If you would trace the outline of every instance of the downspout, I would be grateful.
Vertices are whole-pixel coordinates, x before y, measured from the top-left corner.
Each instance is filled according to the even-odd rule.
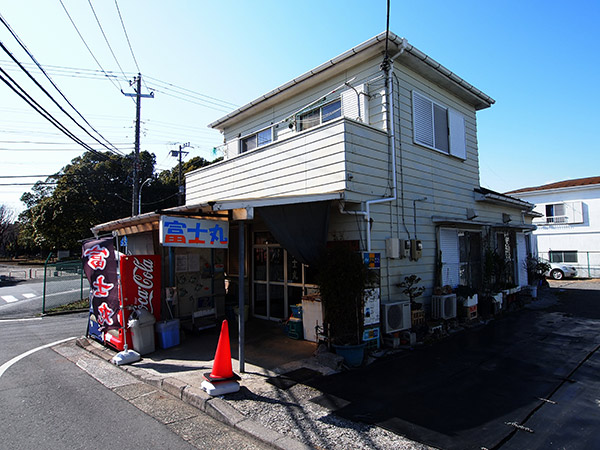
[[[371,222],[370,209],[371,205],[388,202],[392,202],[397,199],[397,179],[396,156],[395,129],[394,105],[393,98],[393,61],[405,51],[409,43],[403,37],[400,50],[391,58],[386,56],[381,66],[386,74],[386,81],[387,87],[386,92],[388,107],[387,115],[389,124],[388,141],[388,145],[392,154],[392,193],[390,197],[368,200],[365,202],[366,206],[366,211],[346,211],[342,205],[340,205],[340,213],[345,214],[364,215],[367,222],[367,251],[371,252]]]
[[[388,145],[392,154],[392,193],[390,197],[370,200],[366,201],[366,218],[369,223],[369,228],[367,234],[367,250],[371,251],[370,216],[370,209],[371,205],[388,202],[394,202],[397,198],[397,175],[396,152],[395,121],[394,107],[393,76],[393,61],[404,52],[408,45],[407,40],[403,38],[400,50],[391,58],[384,60],[382,67],[387,74],[387,86],[388,120],[389,126],[388,141]]]

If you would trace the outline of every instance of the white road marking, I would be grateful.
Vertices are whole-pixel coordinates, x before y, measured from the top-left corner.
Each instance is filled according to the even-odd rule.
[[[13,319],[1,319],[0,322],[1,323],[20,322],[29,321],[35,321],[42,320],[42,318],[41,317],[37,317],[35,318],[31,318]]]
[[[0,297],[8,303],[10,303],[18,301],[19,300],[15,297],[11,295],[5,295]]]
[[[22,296],[28,299],[35,297],[36,297],[36,294],[32,293],[25,293],[21,295],[24,295]]]
[[[77,337],[68,338],[44,345],[28,351],[14,358],[0,366],[0,379],[4,373],[14,364],[24,358],[40,350],[74,339]]]

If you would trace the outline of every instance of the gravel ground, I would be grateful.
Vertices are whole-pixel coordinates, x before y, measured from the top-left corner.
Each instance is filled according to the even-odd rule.
[[[256,376],[244,376],[243,384],[244,388],[237,393],[227,396],[227,401],[246,416],[279,433],[290,436],[316,449],[390,449],[423,450],[431,448],[378,427],[352,422],[334,415],[329,410],[309,401],[322,393],[306,385],[298,384],[285,390],[273,386]]]

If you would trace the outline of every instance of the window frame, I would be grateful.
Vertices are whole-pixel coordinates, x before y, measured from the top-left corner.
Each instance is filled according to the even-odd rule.
[[[304,131],[315,127],[342,117],[342,101],[341,97],[336,99],[298,114],[297,119],[297,131]],[[331,117],[324,117],[324,109],[330,107],[338,102],[338,107],[333,112],[332,116],[330,112]],[[318,121],[314,120],[317,115],[318,112]],[[308,125],[304,125],[304,121],[308,123]]]
[[[253,151],[266,145],[271,144],[274,140],[273,129],[272,125],[268,127],[247,135],[239,139],[239,154],[241,154]],[[265,132],[269,132],[269,140],[265,142],[259,144],[259,136]],[[254,147],[248,148],[247,143],[254,139]]]
[[[462,160],[467,160],[465,117],[459,112],[413,89],[412,94],[412,109],[413,143],[431,149],[446,155],[456,157]]]
[[[550,250],[548,256],[549,261],[552,263],[569,264],[578,264],[578,250]],[[572,257],[574,254],[574,261],[567,261],[565,257],[567,254]],[[554,258],[560,255],[560,261]]]

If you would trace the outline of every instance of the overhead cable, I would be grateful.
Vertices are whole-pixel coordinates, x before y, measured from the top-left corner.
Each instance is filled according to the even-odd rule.
[[[106,156],[91,147],[76,136],[71,132],[38,103],[13,79],[0,67],[0,72],[4,74],[6,78],[0,74],[0,81],[4,82],[7,86],[33,108],[37,112],[41,115],[64,134],[79,144],[87,150],[95,154],[104,158],[108,158]]]
[[[62,0],[59,0],[64,10],[76,31],[82,41],[90,54],[94,60],[100,68],[104,74],[108,77],[108,75],[92,51],[83,37],[68,11]],[[109,78],[113,85],[121,92],[121,86],[116,84],[115,85],[115,81]],[[118,79],[117,82],[118,84]]]
[[[126,79],[127,77],[124,72],[111,46],[106,35],[98,17],[94,8],[91,0],[87,0],[93,13],[99,28],[112,55],[124,78]]]
[[[67,103],[94,132],[104,140],[107,144],[111,145],[116,152],[120,154],[120,151],[98,132],[73,105],[53,81],[34,56],[27,48],[25,45],[0,14],[0,20],[27,54],[41,71],[56,90]],[[29,77],[44,92],[45,92],[48,97],[83,130],[95,140],[110,151],[107,146],[94,137],[77,122],[71,115],[66,112],[23,66],[1,42],[0,42],[5,52]]]

